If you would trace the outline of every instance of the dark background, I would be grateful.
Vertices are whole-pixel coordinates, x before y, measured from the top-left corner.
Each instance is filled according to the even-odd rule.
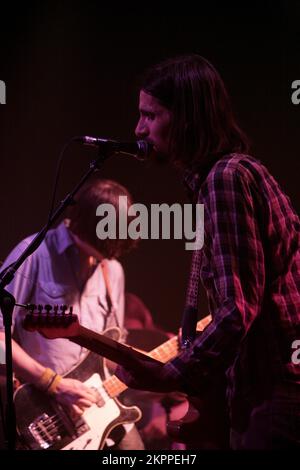
[[[214,63],[222,75],[229,89],[241,124],[251,138],[253,154],[265,163],[291,198],[296,210],[300,210],[299,169],[299,135],[300,107],[291,103],[291,82],[300,78],[299,54],[300,30],[299,1],[221,2],[182,2],[177,6],[163,2],[143,2],[139,8],[114,2],[103,7],[103,2],[53,2],[11,3],[8,9],[1,4],[0,79],[7,83],[7,104],[0,107],[0,205],[1,211],[0,256],[2,260],[19,240],[40,229],[46,220],[57,157],[64,143],[74,135],[92,135],[132,141],[137,117],[137,78],[146,66],[170,56],[192,52],[201,54]],[[151,310],[156,322],[166,329],[175,331],[179,325],[184,299],[190,256],[185,250],[183,241],[150,241],[144,240],[137,250],[122,260],[127,280],[127,289],[140,295]],[[178,174],[170,168],[158,169],[128,157],[115,156],[105,163],[102,176],[118,180],[129,188],[137,203],[187,202]],[[93,150],[74,145],[68,149],[61,182],[60,197],[65,194],[79,178],[95,154]],[[206,314],[206,304],[203,298],[201,311]]]

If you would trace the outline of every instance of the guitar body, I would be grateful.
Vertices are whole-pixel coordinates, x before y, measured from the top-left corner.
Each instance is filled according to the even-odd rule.
[[[103,385],[104,373],[103,359],[94,353],[88,353],[84,360],[65,376],[82,381],[88,386],[97,389],[99,396],[99,400],[85,411],[81,417],[75,419],[70,417],[69,411],[48,395],[40,391],[31,384],[25,384],[18,388],[14,396],[17,424],[17,432],[21,442],[26,448],[34,450],[95,450],[104,448],[106,439],[114,428],[120,424],[137,422],[141,416],[141,412],[137,406],[126,407],[116,398],[111,398]],[[119,337],[119,329],[111,328],[104,333],[110,337]]]
[[[189,408],[187,413],[182,419],[174,421],[167,422],[167,433],[175,442],[182,442],[186,444],[189,449],[215,449],[224,450],[229,449],[229,422],[225,397],[225,384],[223,380],[221,382],[210,388],[209,393],[201,398],[189,397]]]
[[[90,330],[79,324],[78,317],[71,312],[59,314],[52,314],[47,311],[43,312],[33,310],[24,318],[23,327],[28,331],[37,331],[48,339],[61,338],[67,338],[80,345],[125,367],[132,368],[141,360],[145,361],[165,363],[178,355],[180,351],[180,345],[177,337],[173,337],[153,350],[146,354],[116,341],[115,328],[105,336]],[[95,384],[102,397],[101,388],[103,392],[105,408],[109,412],[100,414],[104,405],[94,405],[84,413],[83,418],[86,429],[79,423],[74,433],[74,422],[69,433],[68,442],[60,443],[63,437],[59,435],[58,425],[54,421],[49,424],[54,427],[53,431],[47,427],[52,418],[40,415],[32,421],[32,414],[23,425],[22,434],[27,433],[34,435],[35,430],[39,427],[39,439],[38,448],[50,448],[48,441],[56,441],[51,443],[51,448],[57,445],[62,449],[89,449],[102,448],[106,437],[112,428],[121,423],[136,421],[142,414],[137,407],[125,408],[114,398],[128,387],[114,375],[108,388],[108,378],[103,384]],[[187,448],[212,449],[229,449],[229,430],[225,392],[225,377],[220,380],[210,384],[208,392],[199,399],[190,399],[193,406],[189,411],[186,418],[168,423],[167,428],[169,436],[176,441],[187,443]],[[77,369],[67,376],[78,378],[90,386],[96,378],[95,374],[82,379],[82,373],[77,376]],[[202,332],[211,321],[211,316],[209,315],[197,323],[197,331]],[[59,408],[63,427],[68,429],[68,421],[65,417],[65,411]],[[90,410],[98,411],[97,418],[89,420]],[[52,400],[51,410],[57,412],[58,405]],[[95,436],[89,426],[101,430]],[[27,401],[31,404],[31,393],[35,393],[31,388]],[[47,435],[47,443],[42,442],[44,435]],[[35,437],[33,444],[31,438],[31,445],[37,446]],[[46,433],[55,434],[55,440],[50,436]],[[106,404],[109,392],[110,401]],[[18,421],[22,424],[22,416]],[[102,420],[104,424],[97,423]],[[102,386],[106,382],[107,386]]]

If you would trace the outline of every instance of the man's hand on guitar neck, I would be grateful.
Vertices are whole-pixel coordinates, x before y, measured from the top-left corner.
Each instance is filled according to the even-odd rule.
[[[183,391],[179,375],[176,371],[170,364],[156,363],[152,363],[142,359],[135,360],[133,368],[125,368],[118,366],[116,370],[115,375],[130,388],[155,392],[162,392],[164,393],[176,391]]]

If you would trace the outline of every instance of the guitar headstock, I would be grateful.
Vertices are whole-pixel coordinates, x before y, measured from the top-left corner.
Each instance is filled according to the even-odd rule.
[[[24,329],[31,332],[36,331],[38,332],[47,339],[64,338],[70,338],[78,335],[80,326],[77,315],[73,314],[73,307],[68,308],[66,305],[57,306],[59,305],[50,306],[52,305],[35,305],[33,304],[28,307],[29,313],[26,314],[23,324]]]

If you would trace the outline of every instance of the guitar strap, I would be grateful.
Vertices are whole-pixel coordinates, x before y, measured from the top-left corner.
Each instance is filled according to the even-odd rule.
[[[193,253],[192,258],[190,275],[188,283],[185,306],[183,313],[181,325],[182,329],[181,342],[181,348],[185,349],[189,348],[192,344],[196,336],[196,328],[198,316],[198,301],[199,291],[200,275],[200,271],[202,252],[199,250],[195,250]]]
[[[196,336],[196,328],[198,316],[199,293],[200,281],[200,275],[202,255],[202,249],[193,250],[190,273],[187,290],[185,306],[183,313],[181,325],[182,328],[181,343],[182,350],[191,346]],[[222,152],[210,156],[196,168],[193,170],[187,170],[185,176],[185,182],[189,197],[193,203],[201,203],[201,186],[214,166],[216,162],[226,155],[226,152]]]
[[[190,347],[195,339],[196,335],[198,312],[200,273],[202,251],[198,249],[193,251],[191,263],[190,272],[185,301],[185,305],[182,317],[181,324],[182,331],[181,336],[181,348],[186,349]],[[200,202],[199,199],[201,181],[199,173],[197,172],[187,170],[185,177],[185,183],[189,198],[193,204]]]
[[[111,314],[115,317],[116,326],[120,328],[120,326],[116,313],[116,308],[113,299],[111,285],[109,277],[109,272],[108,267],[107,260],[103,259],[100,264],[102,271],[104,281],[106,290],[106,299],[108,307],[108,311],[104,321],[104,329],[106,329],[107,325],[107,321]]]

